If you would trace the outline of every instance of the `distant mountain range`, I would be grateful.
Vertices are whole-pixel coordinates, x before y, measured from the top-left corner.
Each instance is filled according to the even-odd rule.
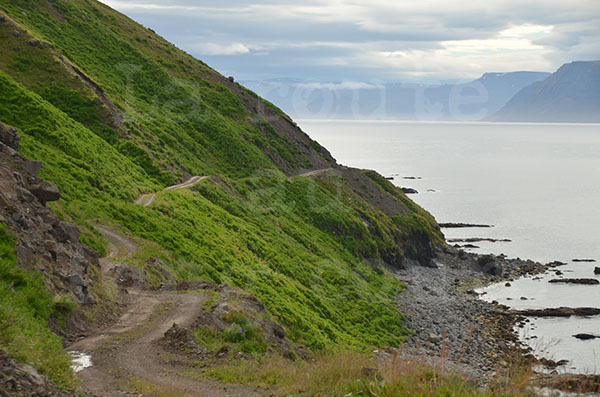
[[[520,91],[500,110],[489,119],[493,121],[512,121],[533,122],[537,121],[550,122],[600,122],[600,61],[592,61],[584,62],[580,61],[565,64],[549,77],[526,87]]]
[[[504,106],[513,96],[523,88],[547,78],[551,74],[540,72],[513,72],[511,73],[487,73],[478,79],[467,83],[438,85],[404,84],[400,83],[386,84],[377,84],[346,82],[319,82],[288,79],[278,79],[262,81],[246,81],[240,82],[296,118],[323,119],[380,119],[477,121],[491,116]]]

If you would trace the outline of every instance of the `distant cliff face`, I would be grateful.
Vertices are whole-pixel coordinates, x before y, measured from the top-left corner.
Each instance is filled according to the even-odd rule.
[[[600,122],[600,61],[590,61],[588,62],[574,62],[563,65],[558,70],[545,80],[534,84],[521,90],[500,110],[490,119],[494,121],[554,122]]]
[[[523,88],[548,77],[551,73],[518,71],[509,73],[486,73],[478,79],[466,83],[438,85],[408,84],[373,84],[345,82],[339,83],[319,83],[287,79],[244,82],[247,86],[295,117],[314,119],[332,118],[339,119],[389,119],[412,120],[442,120],[471,121],[480,120],[495,113]]]

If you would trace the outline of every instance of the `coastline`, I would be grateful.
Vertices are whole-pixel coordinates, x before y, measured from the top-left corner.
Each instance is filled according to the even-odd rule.
[[[403,346],[405,353],[423,358],[434,365],[443,365],[445,370],[455,371],[485,383],[491,382],[515,365],[515,361],[542,364],[552,369],[557,364],[549,360],[537,360],[533,356],[530,348],[521,342],[515,329],[524,319],[504,306],[487,302],[481,299],[474,289],[498,282],[509,281],[522,276],[542,273],[553,267],[553,263],[543,264],[529,260],[511,259],[501,256],[468,253],[450,246],[446,246],[439,250],[435,263],[437,267],[425,267],[411,264],[402,269],[394,269],[393,272],[398,279],[406,284],[407,289],[397,297],[397,307],[404,313],[406,326],[415,332]]]

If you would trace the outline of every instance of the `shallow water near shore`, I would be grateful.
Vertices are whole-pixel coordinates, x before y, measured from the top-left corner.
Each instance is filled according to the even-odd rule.
[[[375,169],[398,186],[415,188],[419,193],[409,196],[434,215],[439,222],[457,222],[495,225],[491,228],[443,229],[447,239],[483,238],[508,239],[512,242],[473,242],[477,247],[472,252],[501,254],[544,262],[559,260],[568,263],[535,280],[531,277],[513,281],[511,287],[505,287],[503,283],[485,288],[484,300],[495,300],[516,309],[556,307],[600,307],[600,285],[550,284],[549,280],[555,278],[599,278],[593,271],[600,263],[574,263],[573,259],[579,258],[600,260],[600,124],[551,124],[355,121],[324,121],[305,120],[298,122],[304,131],[329,149],[341,164],[363,168]],[[600,334],[600,318],[532,319],[528,327],[519,330],[524,340],[546,358],[570,360],[560,372],[597,373],[600,369],[600,339],[582,341],[571,336],[580,333]],[[563,272],[562,276],[555,275],[556,270]]]

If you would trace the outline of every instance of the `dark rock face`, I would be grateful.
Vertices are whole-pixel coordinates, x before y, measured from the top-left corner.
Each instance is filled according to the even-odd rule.
[[[34,177],[38,174],[40,170],[42,165],[42,161],[27,160],[22,163],[22,168],[25,172],[25,173],[29,174]]]
[[[54,235],[57,241],[63,243],[69,242],[73,243],[79,241],[79,235],[80,233],[78,228],[74,224],[62,221],[54,226]]]
[[[15,180],[13,176],[13,172],[9,169],[5,167],[0,166],[0,206],[4,207],[8,207],[12,205],[17,198],[17,185]]]
[[[12,127],[6,125],[0,122],[0,141],[11,148],[17,151],[19,144],[20,140],[20,136],[18,134],[16,129]]]
[[[16,250],[18,264],[29,269],[38,270],[43,276],[44,284],[49,292],[53,294],[70,293],[78,304],[90,304],[95,301],[90,297],[88,288],[95,280],[90,268],[99,264],[97,253],[92,249],[79,243],[79,231],[75,225],[60,220],[44,205],[47,201],[59,199],[60,194],[56,185],[35,177],[41,166],[40,162],[28,160],[20,156],[12,147],[0,142],[0,222],[6,223],[10,233],[16,236]],[[18,135],[9,140],[18,143]],[[6,126],[0,124],[0,129],[6,131]]]
[[[563,279],[555,279],[549,280],[549,283],[567,283],[572,284],[591,285],[596,285],[600,284],[600,281],[596,279],[584,278],[567,278]]]

